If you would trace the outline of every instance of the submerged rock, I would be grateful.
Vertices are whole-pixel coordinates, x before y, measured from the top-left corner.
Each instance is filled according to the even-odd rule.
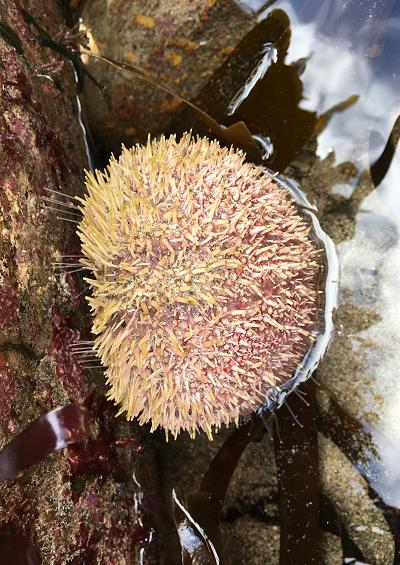
[[[178,2],[148,0],[117,0],[113,2],[88,2],[82,14],[83,23],[89,29],[90,45],[93,51],[136,66],[156,80],[163,82],[188,99],[195,98],[212,74],[224,61],[240,40],[254,24],[255,19],[253,15],[242,11],[233,0],[182,0]],[[145,142],[149,133],[155,135],[165,131],[169,123],[180,108],[180,101],[133,75],[124,73],[98,60],[89,58],[87,68],[106,89],[106,98],[93,82],[86,80],[85,95],[85,107],[95,139],[102,145],[105,152],[120,152],[121,141],[128,146],[138,141]]]

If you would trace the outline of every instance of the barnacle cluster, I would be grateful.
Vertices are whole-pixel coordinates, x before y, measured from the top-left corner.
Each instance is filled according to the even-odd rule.
[[[93,314],[94,349],[105,368],[110,397],[130,419],[137,417],[140,423],[151,421],[153,430],[159,426],[176,436],[182,429],[194,436],[197,430],[204,430],[210,438],[213,431],[262,406],[270,393],[290,378],[310,346],[320,312],[318,285],[320,269],[318,250],[309,235],[310,228],[292,199],[263,168],[245,162],[241,151],[223,148],[217,142],[185,134],[179,141],[173,136],[123,150],[118,160],[112,157],[106,171],[87,175],[87,195],[79,202],[83,218],[79,228],[83,255],[82,264],[92,271],[90,304]]]

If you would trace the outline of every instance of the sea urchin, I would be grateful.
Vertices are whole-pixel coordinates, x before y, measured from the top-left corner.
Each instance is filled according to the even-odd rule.
[[[87,175],[87,195],[79,202],[83,218],[79,227],[83,256],[82,263],[94,273],[89,280],[93,294],[88,298],[93,314],[94,348],[106,370],[110,398],[119,404],[129,420],[137,416],[141,424],[151,420],[153,431],[158,425],[175,436],[183,429],[193,435],[202,428],[210,438],[213,430],[263,406],[271,393],[290,378],[309,348],[320,312],[318,296],[319,265],[316,247],[309,235],[310,228],[292,199],[263,168],[245,162],[242,152],[221,147],[217,142],[185,134],[178,142],[174,136],[124,150],[119,159],[112,158],[106,172]]]

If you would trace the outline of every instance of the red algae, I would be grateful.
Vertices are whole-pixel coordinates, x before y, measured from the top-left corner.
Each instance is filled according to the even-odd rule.
[[[15,426],[14,421],[11,416],[11,412],[13,404],[17,396],[15,373],[9,365],[7,361],[7,354],[0,351],[0,423],[7,428],[11,432],[15,431]]]
[[[143,450],[143,446],[134,438],[126,438],[118,440],[114,440],[99,438],[98,439],[89,441],[84,445],[78,445],[70,447],[67,451],[67,460],[69,464],[71,473],[71,478],[74,479],[87,475],[99,475],[104,478],[112,473],[116,460],[116,448],[129,445],[136,454]]]
[[[23,2],[2,3],[2,22],[14,32],[22,47],[15,49],[3,35],[0,42],[2,67],[0,71],[1,105],[0,142],[2,149],[0,172],[5,190],[0,191],[0,214],[3,260],[1,267],[0,344],[0,447],[6,446],[23,430],[47,411],[69,401],[86,403],[89,390],[98,387],[98,374],[80,369],[78,357],[71,355],[70,346],[79,337],[78,328],[85,333],[85,312],[78,308],[64,283],[60,284],[52,273],[51,263],[73,237],[73,226],[60,221],[54,212],[44,208],[41,199],[50,189],[72,196],[82,191],[82,172],[87,160],[82,132],[77,115],[76,83],[72,66],[53,50],[43,46],[37,30],[23,15]],[[137,522],[130,479],[138,464],[126,448],[115,448],[115,468],[124,466],[124,483],[113,473],[104,480],[98,477],[90,479],[91,490],[97,497],[98,514],[104,519],[88,520],[87,506],[74,504],[68,463],[64,453],[51,456],[22,476],[3,482],[0,487],[1,533],[31,537],[42,563],[88,562],[108,562],[111,554],[120,563],[131,546],[131,533]],[[46,4],[33,0],[27,7],[32,18],[57,42],[68,32],[55,1]],[[114,437],[130,436],[110,409],[108,417]],[[98,434],[98,424],[104,414],[104,404],[92,411],[93,433]],[[56,78],[40,76],[42,71],[55,71],[62,69]],[[138,548],[126,561],[136,562]],[[111,517],[116,521],[118,527],[111,529]],[[95,498],[89,495],[88,504]]]
[[[71,318],[65,315],[61,315],[57,309],[53,307],[51,312],[51,316],[53,329],[53,335],[51,343],[47,349],[47,353],[56,362],[56,374],[62,381],[66,391],[80,402],[84,402],[87,395],[87,381],[82,367],[77,356],[73,354],[71,347],[80,337],[80,331],[71,327]]]
[[[19,292],[14,288],[5,284],[0,290],[0,320],[2,329],[11,329],[15,323],[17,311],[19,300]]]

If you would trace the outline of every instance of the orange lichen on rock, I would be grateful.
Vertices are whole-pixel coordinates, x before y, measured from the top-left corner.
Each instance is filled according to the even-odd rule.
[[[152,17],[139,14],[135,18],[135,23],[142,26],[147,28],[150,29],[154,28],[155,24],[155,22],[153,18]]]
[[[196,42],[183,38],[175,38],[168,41],[168,46],[172,46],[190,51],[195,50],[199,48],[199,44]]]
[[[182,63],[183,59],[182,55],[179,54],[173,51],[171,51],[166,54],[166,57],[170,63],[174,66],[178,66]]]
[[[141,424],[152,421],[152,430],[160,426],[175,437],[182,429],[194,436],[197,430],[205,430],[211,439],[213,430],[261,407],[274,389],[289,379],[309,348],[320,312],[318,301],[319,264],[315,245],[309,237],[309,227],[291,198],[264,169],[245,162],[242,152],[220,147],[219,142],[193,138],[186,133],[178,142],[174,136],[124,150],[118,160],[112,157],[106,172],[87,175],[87,194],[80,204],[83,217],[79,230],[84,258],[81,263],[93,272],[93,278],[87,279],[93,290],[88,300],[93,313],[94,348],[106,370],[110,398],[119,404],[130,420],[136,416]]]

